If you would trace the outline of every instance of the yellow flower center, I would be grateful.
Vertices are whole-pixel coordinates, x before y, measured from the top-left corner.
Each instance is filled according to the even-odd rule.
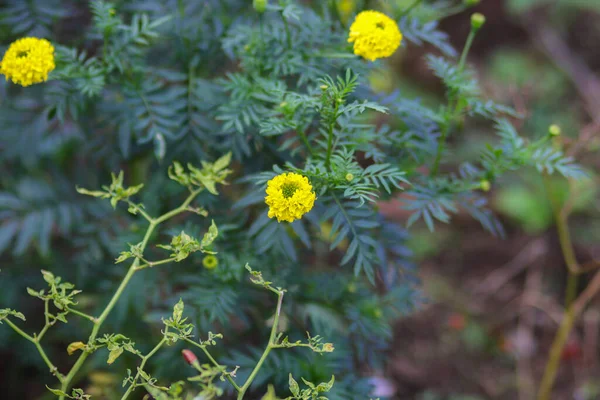
[[[291,198],[298,189],[298,185],[294,182],[290,182],[288,183],[284,183],[281,188],[282,192],[284,198]]]

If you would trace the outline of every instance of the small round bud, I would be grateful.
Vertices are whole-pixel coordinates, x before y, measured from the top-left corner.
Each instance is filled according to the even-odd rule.
[[[481,190],[485,191],[483,192],[488,192],[491,188],[491,183],[487,180],[481,180],[479,185]]]
[[[463,4],[468,7],[472,7],[478,5],[480,2],[480,0],[463,0]]]
[[[211,270],[217,267],[218,265],[218,258],[213,255],[208,255],[203,258],[202,263],[205,268]]]
[[[280,103],[279,107],[281,108],[285,108],[288,104],[288,103],[284,101],[285,102]]]
[[[109,9],[109,15],[111,16],[115,16],[116,12],[117,11],[113,8]]]
[[[554,124],[549,127],[549,134],[552,136],[559,136],[561,133],[561,129],[559,125],[555,124]]]
[[[357,289],[357,287],[355,283],[352,282],[348,284],[347,287],[348,292],[352,293],[356,293]]]
[[[353,180],[354,179],[354,175],[351,173],[347,173],[345,177],[345,179],[349,182]]]
[[[260,13],[266,12],[265,11],[267,6],[268,0],[253,0],[253,6],[256,11]]]
[[[328,89],[328,86],[326,85],[322,85],[321,84],[320,89],[324,91]]]
[[[485,23],[486,19],[484,15],[480,13],[474,13],[471,17],[471,25],[472,29],[476,31],[480,29]]]
[[[189,365],[194,366],[197,364],[198,364],[198,360],[195,354],[191,351],[187,349],[183,349],[185,350],[182,350],[182,354],[185,360]]]

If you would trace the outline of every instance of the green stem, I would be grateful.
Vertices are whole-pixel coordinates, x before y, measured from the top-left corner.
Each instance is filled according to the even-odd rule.
[[[118,301],[134,274],[139,263],[139,259],[136,258],[133,262],[124,278],[108,304],[102,313],[94,324],[92,331],[88,339],[88,344],[92,345],[100,329],[100,328]],[[90,353],[85,351],[84,350],[71,369],[63,382],[62,389],[65,393],[69,389],[69,385]],[[148,242],[150,237],[158,223],[156,222],[150,223],[142,242],[140,251],[143,252]]]
[[[551,184],[547,176],[544,176],[544,182],[546,190],[548,194],[554,215],[560,245],[564,261],[568,270],[568,276],[565,297],[565,303],[566,311],[551,347],[549,358],[547,362],[538,394],[538,400],[549,400],[560,363],[561,354],[576,320],[578,313],[574,304],[577,295],[578,277],[580,271],[580,267],[575,255],[568,225],[568,213],[566,209],[561,207],[552,195]]]
[[[272,349],[276,347],[275,339],[276,339],[282,304],[284,292],[280,290],[270,289],[278,295],[278,299],[276,311],[274,318],[273,324],[268,344],[258,362],[248,378],[244,384],[240,389],[236,400],[242,400],[246,392],[252,383],[269,354]]]
[[[562,320],[558,331],[552,344],[548,361],[544,373],[538,394],[537,400],[550,400],[550,397],[560,362],[562,351],[567,341],[569,334],[573,327],[576,317],[575,307],[570,307],[567,311]]]
[[[144,368],[147,362],[167,341],[166,337],[165,337],[145,356],[144,356],[132,383],[122,397],[121,400],[125,400],[137,386],[137,381],[140,375],[140,371]]]
[[[140,206],[129,200],[128,199],[128,204],[132,207],[144,217],[147,221],[151,223],[153,222],[153,218],[140,207]]]
[[[284,16],[283,14],[284,13],[280,14],[283,21],[285,31],[286,35],[288,49],[292,49],[292,40],[288,22]]]
[[[476,35],[476,30],[472,29],[471,29],[461,55],[458,66],[459,71],[463,71],[469,51],[472,46],[474,39]]]
[[[127,273],[123,279],[117,290],[100,316],[95,320],[93,328],[88,340],[88,344],[92,345],[99,331],[99,330],[116,304],[135,273],[138,269],[140,261],[137,257],[131,265]],[[196,196],[203,190],[201,188],[192,191],[182,204],[182,205],[170,211],[155,219],[150,218],[148,227],[140,247],[140,252],[143,253],[154,230],[159,224],[187,210],[188,206]],[[61,381],[62,385],[61,390],[66,393],[73,379],[89,355],[90,353],[83,351],[65,378]],[[58,400],[64,400],[63,395]]]
[[[431,171],[431,176],[437,175],[446,141],[454,120],[461,112],[461,107],[460,102],[455,100],[455,93],[449,93],[449,103],[448,110],[445,115],[445,121],[441,129],[440,135],[436,152],[436,156]],[[463,72],[467,57],[477,32],[475,29],[471,29],[462,52],[458,65],[459,72]]]
[[[192,201],[202,190],[202,188],[193,190],[190,194],[182,204],[182,205],[177,208],[166,213],[159,217],[154,220],[154,224],[157,225],[181,213],[186,211],[189,205]]]
[[[328,137],[327,142],[327,150],[325,162],[325,165],[328,170],[330,169],[330,161],[333,149],[333,142],[334,130],[338,115],[339,107],[339,103],[336,97],[336,105],[334,111],[334,115],[329,125]]]
[[[42,334],[36,338],[33,337],[22,330],[11,321],[8,318],[3,321],[10,327],[18,334],[27,340],[34,344],[40,355],[45,363],[48,367],[52,375],[56,376],[59,382],[63,383],[64,377],[59,373],[57,368],[50,360],[39,342],[41,338]],[[45,325],[44,329],[42,329],[42,332],[46,332],[45,331],[49,325]]]
[[[314,154],[313,150],[308,140],[306,133],[302,130],[298,129],[297,131],[301,139],[307,148],[308,151],[311,156],[315,155]]]
[[[79,311],[75,309],[67,308],[68,311],[83,318],[87,319],[93,323],[96,323],[97,321],[98,320],[94,317],[90,315]]]
[[[52,324],[45,324],[41,331],[36,335],[35,340],[39,342],[39,340],[40,342]]]
[[[206,348],[206,346],[203,346],[193,341],[188,338],[185,338],[185,341],[201,349],[203,352],[215,367],[220,368],[224,368],[224,366],[220,365],[209,352]],[[225,374],[226,378],[235,389],[235,390],[239,392],[240,391],[240,387],[239,386],[233,379],[230,375],[226,375]]]
[[[319,52],[307,56],[312,57],[320,57],[327,58],[354,59],[358,57],[354,54],[350,53],[328,52]]]
[[[448,133],[450,128],[450,122],[446,121],[442,127],[440,137],[438,140],[438,144],[435,158],[430,175],[433,177],[438,173],[441,160]]]
[[[169,263],[175,260],[175,258],[170,258],[161,260],[158,261],[148,262],[145,264],[141,265],[136,268],[136,272],[137,271],[150,267],[151,269],[152,267],[164,264]]]

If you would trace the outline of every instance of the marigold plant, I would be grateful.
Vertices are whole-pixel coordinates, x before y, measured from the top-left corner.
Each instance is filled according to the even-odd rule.
[[[492,235],[503,236],[503,225],[489,205],[489,191],[501,185],[506,174],[526,168],[573,179],[585,178],[586,172],[554,142],[557,130],[521,135],[515,122],[523,117],[511,107],[487,98],[469,63],[469,52],[486,20],[477,17],[458,52],[438,26],[440,16],[464,12],[469,5],[462,1],[342,3],[343,16],[336,1],[258,0],[137,0],[73,2],[68,0],[10,1],[0,16],[9,45],[0,69],[10,82],[0,82],[3,106],[0,112],[0,162],[5,172],[0,200],[0,253],[4,259],[0,281],[0,349],[13,355],[15,375],[38,371],[27,387],[63,399],[152,397],[161,400],[236,398],[352,400],[376,397],[372,378],[384,369],[393,339],[394,321],[423,304],[423,296],[409,243],[412,225],[433,231],[460,213],[471,216]],[[422,53],[414,49],[426,43],[436,49],[424,62],[445,90],[438,101],[424,102],[406,93],[373,87],[369,77],[378,76],[402,43],[409,58]],[[455,145],[472,120],[487,134],[471,146],[468,158],[453,159]],[[383,212],[383,201],[407,218],[403,222]],[[18,384],[6,398],[26,398],[26,388]],[[41,269],[44,289],[31,276]],[[101,384],[91,378],[98,373],[110,376]]]

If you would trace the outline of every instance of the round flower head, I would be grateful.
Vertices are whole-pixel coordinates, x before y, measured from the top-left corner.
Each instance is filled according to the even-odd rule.
[[[218,265],[218,258],[213,255],[208,255],[203,258],[202,263],[205,268],[210,270],[216,268]]]
[[[267,185],[265,201],[269,207],[268,218],[276,217],[279,222],[283,221],[292,222],[297,219],[299,219],[313,208],[316,197],[312,187],[307,178],[299,174],[293,173],[283,173],[268,181]]]
[[[10,79],[14,83],[25,87],[37,83],[46,81],[49,73],[55,68],[54,55],[54,48],[48,40],[31,37],[19,39],[11,44],[4,56],[0,65],[0,73],[4,74],[7,80]]]
[[[395,21],[386,15],[376,11],[369,10],[359,13],[350,27],[348,41],[350,43],[354,43],[354,54],[361,56],[368,60],[373,61],[377,59],[391,56],[397,49],[400,45],[402,39],[402,35]]]

